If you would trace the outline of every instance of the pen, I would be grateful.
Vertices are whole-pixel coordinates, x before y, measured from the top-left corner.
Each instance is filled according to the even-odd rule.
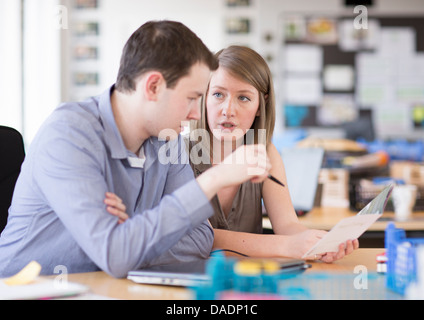
[[[280,185],[284,187],[285,187],[285,185],[277,179],[270,174],[269,173],[268,178]]]

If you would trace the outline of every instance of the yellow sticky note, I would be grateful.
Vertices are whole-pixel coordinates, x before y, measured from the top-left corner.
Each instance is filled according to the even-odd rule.
[[[37,278],[40,273],[41,269],[41,265],[37,262],[36,261],[32,261],[20,271],[15,275],[11,277],[4,280],[3,282],[8,285],[11,286],[24,285],[28,284],[32,282]]]

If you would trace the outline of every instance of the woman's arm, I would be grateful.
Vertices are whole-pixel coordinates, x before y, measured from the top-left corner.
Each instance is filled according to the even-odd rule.
[[[262,258],[281,257],[302,258],[303,254],[313,246],[325,233],[325,231],[315,230],[306,230],[293,235],[268,235],[248,233],[231,231],[219,229],[214,229],[215,235],[213,245],[213,249],[223,249],[232,250],[247,256]],[[123,223],[129,218],[125,211],[125,206],[120,198],[112,193],[107,193],[105,200],[108,212],[118,217],[118,223]],[[311,257],[307,257],[307,259],[321,259],[326,262],[331,262],[340,259],[347,254],[358,248],[358,240],[351,242],[347,242],[346,246],[342,243],[338,253],[329,253]]]
[[[274,183],[268,179],[264,183],[262,193],[266,210],[269,217],[275,234],[284,235],[290,235],[302,242],[306,242],[306,246],[312,247],[308,238],[310,232],[320,232],[320,238],[324,235],[325,231],[308,229],[300,223],[292,204],[288,188],[284,188]],[[287,186],[287,182],[284,165],[281,157],[278,151],[273,144],[270,144],[267,149],[272,168],[269,172]],[[315,258],[321,259],[325,262],[332,262],[338,260],[351,253],[359,247],[359,243],[357,239],[353,239],[341,244],[340,243],[338,252],[327,253]],[[303,250],[303,247],[297,250]]]
[[[275,177],[286,185],[286,187],[281,186],[268,179],[264,181],[262,193],[265,207],[273,228],[274,234],[287,235],[294,234],[308,229],[299,222],[291,200],[286,177],[284,165],[281,157],[275,146],[271,143],[267,149],[269,159],[272,167],[269,173]]]
[[[218,229],[214,229],[215,235],[213,249],[217,249],[232,250],[244,255],[252,257],[260,258],[281,257],[300,258],[325,234],[325,231],[315,230],[307,230],[294,235],[273,235],[259,234],[240,232]],[[307,257],[310,259],[322,258],[320,257]]]

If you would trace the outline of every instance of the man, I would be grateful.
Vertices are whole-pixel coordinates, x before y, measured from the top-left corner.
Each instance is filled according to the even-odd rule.
[[[179,134],[182,121],[196,120],[200,118],[199,101],[206,90],[210,74],[218,66],[211,53],[196,35],[180,23],[167,21],[145,23],[130,38],[124,48],[116,84],[98,97],[79,103],[66,103],[57,108],[40,129],[30,147],[14,192],[8,223],[0,238],[0,277],[11,276],[34,259],[42,265],[42,274],[54,274],[56,266],[65,267],[69,273],[103,270],[115,277],[125,277],[130,270],[150,265],[208,257],[213,243],[213,231],[207,220],[213,213],[209,200],[221,189],[250,179],[261,181],[267,177],[268,166],[265,149],[257,146],[238,152],[240,161],[218,166],[194,180]],[[107,212],[104,200],[106,192],[115,193],[124,201],[130,220],[120,225],[114,216]],[[178,157],[173,161],[160,161],[162,146]],[[177,132],[169,141],[158,138],[164,132]],[[252,174],[252,169],[256,169],[257,174]]]

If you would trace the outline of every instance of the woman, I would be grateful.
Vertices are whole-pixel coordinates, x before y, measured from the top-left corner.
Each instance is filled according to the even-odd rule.
[[[196,177],[215,165],[222,163],[224,159],[229,159],[232,152],[243,144],[265,144],[271,166],[271,174],[287,186],[286,176],[281,156],[271,141],[275,120],[275,98],[271,73],[264,59],[251,48],[240,46],[231,46],[215,54],[219,61],[219,67],[212,75],[202,108],[202,119],[191,126],[189,144],[190,161]],[[300,258],[327,232],[308,229],[299,222],[291,201],[288,189],[268,179],[261,183],[249,181],[237,186],[221,189],[211,202],[216,213],[210,220],[215,232],[214,248],[235,251],[245,255],[257,257],[285,257]],[[340,245],[338,252],[316,255],[308,258],[331,262],[340,259],[359,247],[358,239]],[[262,199],[273,228],[274,235],[262,235]]]

